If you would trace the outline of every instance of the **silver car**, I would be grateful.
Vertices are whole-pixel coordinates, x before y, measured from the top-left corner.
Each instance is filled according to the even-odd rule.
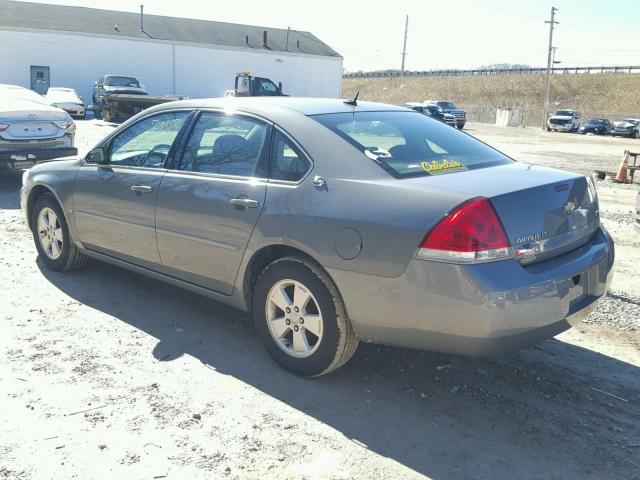
[[[117,128],[84,158],[39,165],[25,174],[20,200],[43,265],[59,272],[78,268],[91,256],[220,300],[250,313],[269,353],[284,367],[300,375],[316,376],[332,371],[348,361],[361,341],[472,355],[494,354],[529,345],[560,333],[592,309],[609,288],[615,245],[600,223],[595,183],[581,175],[516,162],[472,137],[409,109],[376,103],[285,97],[186,100],[149,108]]]
[[[77,155],[77,150],[74,146],[75,124],[68,113],[49,104],[47,100],[35,92],[26,89],[19,86],[2,84],[0,88],[0,170],[20,169],[32,166],[38,162],[61,157]]]

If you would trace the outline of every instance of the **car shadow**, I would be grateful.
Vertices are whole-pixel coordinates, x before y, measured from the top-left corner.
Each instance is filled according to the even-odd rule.
[[[335,429],[349,439],[430,478],[633,478],[634,467],[625,462],[625,452],[607,445],[609,439],[594,433],[583,421],[620,422],[639,431],[640,372],[635,366],[558,340],[549,340],[541,346],[492,360],[468,358],[366,344],[361,344],[351,362],[332,374],[315,379],[299,378],[281,369],[266,354],[246,314],[175,287],[94,260],[73,275],[48,271],[38,262],[42,274],[54,286],[76,300],[143,331],[158,340],[153,350],[139,352],[162,361],[171,361],[188,354],[217,371],[232,376]],[[626,404],[588,389],[588,383],[630,399]],[[635,377],[636,381],[621,390],[623,382]],[[557,421],[566,414],[570,421]],[[614,384],[612,377],[625,378]]]
[[[20,209],[20,200],[19,195],[23,170],[13,171],[0,171],[0,209]]]

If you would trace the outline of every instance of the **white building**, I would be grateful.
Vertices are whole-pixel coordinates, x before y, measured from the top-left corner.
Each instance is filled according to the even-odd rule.
[[[222,96],[226,90],[233,88],[235,74],[240,71],[248,71],[257,76],[271,78],[275,83],[282,82],[285,94],[300,96],[339,97],[341,92],[342,57],[319,39],[307,32],[208,21],[36,3],[0,0],[0,83],[20,85],[43,93],[49,87],[73,87],[90,105],[94,82],[104,74],[120,74],[138,77],[151,95],[184,95],[194,98]],[[213,8],[214,3],[205,2]]]

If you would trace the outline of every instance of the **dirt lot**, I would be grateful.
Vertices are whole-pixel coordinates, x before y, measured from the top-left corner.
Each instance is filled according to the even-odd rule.
[[[316,380],[299,379],[278,368],[264,352],[244,315],[214,302],[96,261],[73,275],[44,271],[18,209],[19,175],[0,175],[0,317],[3,323],[0,350],[0,479],[302,478],[565,479],[640,479],[640,238],[631,227],[635,187],[599,183],[603,221],[618,242],[614,292],[582,328],[572,330],[533,348],[496,359],[473,359],[362,344],[351,363],[333,374]],[[640,146],[640,142],[547,133],[530,129],[508,129],[476,124],[468,127],[473,134],[521,160],[588,172],[597,165],[613,171],[626,145]],[[98,121],[79,122],[78,139],[84,151],[109,128]]]

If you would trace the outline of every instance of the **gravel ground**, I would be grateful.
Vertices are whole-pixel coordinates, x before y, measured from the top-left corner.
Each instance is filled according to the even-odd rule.
[[[603,221],[617,241],[617,261],[613,292],[584,324],[530,349],[491,359],[477,359],[361,344],[351,363],[333,374],[316,380],[301,379],[283,371],[268,358],[243,313],[161,283],[96,261],[74,274],[51,273],[41,266],[17,204],[20,175],[0,175],[0,322],[0,479],[211,479],[351,479],[427,478],[438,479],[640,479],[640,369],[638,240],[630,224],[636,186],[599,184]],[[470,124],[469,132],[494,144],[508,144],[515,159],[521,150],[527,161],[549,162],[550,154],[536,156],[531,151],[562,151],[557,139],[566,138],[585,150],[613,149],[611,141],[525,130]],[[111,127],[95,121],[78,122],[78,144],[85,152]],[[557,155],[557,163],[577,167],[579,154]],[[624,142],[617,143],[609,161],[614,167]],[[590,156],[580,170],[592,169]]]

